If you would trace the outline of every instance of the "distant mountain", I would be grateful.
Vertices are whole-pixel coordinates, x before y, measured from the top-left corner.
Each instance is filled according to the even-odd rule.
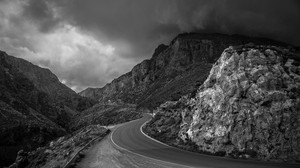
[[[231,45],[236,45],[245,44],[251,42],[257,44],[273,44],[286,46],[286,44],[263,38],[252,38],[244,36],[236,35],[210,34],[187,33],[178,35],[168,46],[162,44],[157,47],[151,59],[143,61],[137,65],[129,72],[123,75],[101,88],[88,88],[79,93],[80,95],[98,100],[101,103],[113,102],[121,104],[126,103],[137,104],[137,108],[152,110],[164,102],[170,100],[177,100],[183,95],[192,92],[202,84],[208,75],[213,63],[217,60],[225,48]]]
[[[273,161],[279,161],[300,162],[300,131],[300,52],[293,48],[282,47],[267,45],[257,45],[249,44],[226,48],[218,60],[213,66],[208,77],[205,81],[195,92],[184,96],[179,101],[170,101],[163,104],[155,111],[155,115],[151,121],[146,125],[145,131],[153,137],[171,145],[194,151],[216,155],[227,156],[238,158],[255,158],[260,160]]]
[[[72,90],[63,84],[59,82],[58,78],[48,69],[42,68],[22,59],[13,57],[8,55],[4,52],[0,51],[0,159],[0,163],[9,162],[11,158],[14,160],[18,150],[22,148],[26,150],[30,150],[46,143],[52,139],[64,135],[68,130],[70,118],[80,111],[92,106],[96,102],[87,98],[81,97]]]
[[[99,124],[104,126],[122,123],[136,119],[141,118],[143,114],[137,111],[136,112],[136,107],[134,105],[126,104],[121,105],[115,104],[97,104],[90,108],[81,112],[81,113],[76,114],[71,121],[70,125],[72,130],[77,130],[84,127],[91,125]]]

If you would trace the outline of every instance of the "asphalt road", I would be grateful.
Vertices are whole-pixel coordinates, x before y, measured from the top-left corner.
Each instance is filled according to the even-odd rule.
[[[154,159],[160,160],[174,164],[177,168],[180,165],[190,167],[204,167],[227,168],[285,168],[299,168],[300,164],[289,164],[269,162],[251,161],[241,160],[207,155],[191,152],[168,146],[158,142],[146,136],[142,133],[140,129],[143,124],[147,121],[151,119],[151,115],[144,115],[144,117],[138,120],[133,121],[125,124],[117,128],[111,135],[111,139],[114,145],[125,150]]]

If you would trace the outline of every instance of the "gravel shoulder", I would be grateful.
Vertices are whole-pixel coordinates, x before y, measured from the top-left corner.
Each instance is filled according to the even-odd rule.
[[[88,151],[86,151],[85,156],[77,165],[76,168],[151,168],[155,167],[158,168],[173,168],[175,165],[168,164],[168,163],[143,157],[117,148],[113,145],[110,139],[111,133],[110,134],[103,139],[103,140],[96,144],[90,147]],[[115,126],[112,130],[116,129],[116,127]]]

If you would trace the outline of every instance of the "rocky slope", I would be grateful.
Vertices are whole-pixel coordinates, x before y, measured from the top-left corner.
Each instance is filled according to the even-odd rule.
[[[4,52],[0,51],[0,156],[0,164],[10,162],[15,159],[15,155],[19,149],[23,148],[26,150],[30,150],[46,143],[50,140],[66,133],[71,116],[75,114],[79,110],[83,109],[92,105],[93,101],[78,95],[73,91],[60,83],[56,76],[47,69],[41,68],[30,63],[22,59],[16,58],[8,55]]]
[[[163,45],[159,45],[155,51],[151,59],[144,61],[137,65],[129,72],[123,75],[101,88],[89,88],[79,93],[80,95],[96,99],[103,103],[109,102],[138,104],[138,108],[146,108],[151,110],[167,100],[178,100],[181,96],[191,92],[196,88],[203,83],[206,78],[213,63],[217,60],[224,49],[231,45],[237,45],[252,42],[258,44],[279,44],[279,43],[271,40],[258,38],[251,38],[237,35],[207,34],[183,34],[179,35],[171,42],[169,46]]]
[[[53,168],[61,168],[65,166],[70,165],[69,167],[74,167],[75,163],[74,162],[78,161],[85,156],[83,152],[87,147],[93,143],[102,139],[111,131],[99,125],[90,125],[79,130],[71,135],[67,135],[59,138],[59,139],[52,141],[48,144],[35,150],[30,152],[26,152],[22,150],[18,152],[18,155],[15,161],[9,168]]]
[[[249,158],[250,157],[262,160],[300,161],[300,56],[299,52],[295,53],[295,49],[292,49],[263,45],[256,46],[252,44],[226,48],[211,70],[209,75],[205,82],[200,86],[195,94],[191,94],[183,97],[178,101],[164,103],[157,111],[154,118],[146,126],[145,131],[150,135],[167,143],[187,149],[207,153],[218,155]]]

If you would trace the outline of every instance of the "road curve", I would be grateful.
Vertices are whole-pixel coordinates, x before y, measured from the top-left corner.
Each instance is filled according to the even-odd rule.
[[[111,140],[116,147],[122,148],[131,152],[151,158],[179,165],[190,167],[204,167],[227,168],[290,168],[299,168],[300,164],[292,164],[276,163],[253,161],[249,161],[219,157],[201,154],[187,151],[165,145],[154,140],[146,136],[140,131],[140,127],[147,121],[151,119],[151,115],[144,115],[144,117],[138,120],[133,121],[125,124],[117,128],[111,135]]]

